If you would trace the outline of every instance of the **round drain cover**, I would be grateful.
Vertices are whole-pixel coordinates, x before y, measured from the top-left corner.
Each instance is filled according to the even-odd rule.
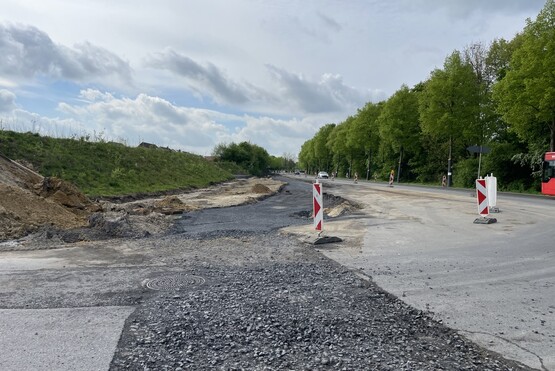
[[[163,276],[146,281],[146,287],[153,290],[170,290],[183,288],[197,285],[201,285],[205,282],[204,278],[198,276],[183,274],[178,274],[174,275]]]

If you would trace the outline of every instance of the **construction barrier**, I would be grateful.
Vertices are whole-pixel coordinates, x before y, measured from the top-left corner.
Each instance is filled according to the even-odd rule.
[[[477,179],[476,182],[477,197],[478,209],[478,215],[485,217],[489,215],[489,209],[488,200],[487,193],[488,195],[486,184],[486,179]]]
[[[499,210],[496,205],[497,199],[497,181],[496,177],[493,176],[493,174],[489,174],[491,175],[485,177],[487,193],[487,198],[488,202],[489,212],[499,212]]]
[[[487,224],[496,223],[498,219],[488,217],[489,213],[489,209],[488,190],[487,186],[486,179],[476,179],[476,190],[478,209],[479,218],[475,219],[474,222],[476,224]],[[490,187],[492,184],[490,182]]]
[[[316,230],[321,232],[323,229],[323,207],[322,184],[317,181],[313,185],[313,209],[314,227]]]

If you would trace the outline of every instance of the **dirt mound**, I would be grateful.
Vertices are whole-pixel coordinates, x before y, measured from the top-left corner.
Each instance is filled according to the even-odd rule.
[[[325,208],[324,211],[325,214],[332,218],[334,218],[345,215],[346,214],[350,214],[360,209],[360,206],[356,205],[354,205],[348,201],[346,200],[338,204],[333,206],[329,208]]]
[[[35,231],[43,226],[50,226],[63,229],[82,227],[88,224],[87,219],[90,212],[98,208],[73,185],[56,178],[46,178],[23,165],[0,154],[0,240],[15,239]]]
[[[19,163],[15,161],[13,161],[1,154],[0,155],[0,184],[21,187],[27,189],[32,189],[35,184],[41,181],[43,177],[39,174]]]
[[[273,192],[268,187],[262,184],[258,183],[254,185],[253,184],[251,191],[252,193],[261,194],[267,194]]]
[[[77,187],[72,184],[55,177],[46,177],[34,185],[34,190],[39,196],[69,208],[71,211],[76,212],[76,210],[97,211],[100,209],[97,205],[92,203],[90,199],[82,193],[80,191]]]
[[[40,227],[46,225],[51,225],[56,227],[65,229],[70,228],[82,227],[88,224],[85,217],[76,215],[61,205],[41,197],[28,190],[19,187],[7,186],[0,183],[0,240],[17,238],[36,230]]]
[[[177,196],[173,195],[164,198],[160,200],[154,202],[154,206],[153,211],[156,212],[167,215],[178,214],[188,211],[195,210],[198,208],[186,204]]]

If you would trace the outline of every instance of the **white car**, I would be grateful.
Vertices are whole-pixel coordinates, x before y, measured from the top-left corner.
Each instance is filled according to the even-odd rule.
[[[320,179],[328,179],[329,177],[328,173],[324,171],[322,171],[318,173],[317,177]]]

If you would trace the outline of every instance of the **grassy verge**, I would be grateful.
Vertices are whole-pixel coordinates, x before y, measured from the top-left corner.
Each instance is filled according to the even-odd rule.
[[[31,133],[19,133],[11,131],[0,131],[0,152],[14,160],[22,160],[32,165],[34,169],[44,176],[55,176],[73,183],[89,196],[109,196],[158,192],[178,189],[197,188],[231,179],[233,174],[200,156],[161,148],[128,147],[119,143],[107,142],[90,142],[83,139],[65,139],[44,137]]]

